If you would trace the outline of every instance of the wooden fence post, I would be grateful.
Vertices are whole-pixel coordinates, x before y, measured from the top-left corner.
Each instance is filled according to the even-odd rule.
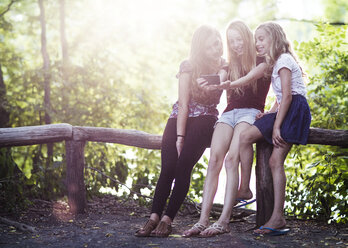
[[[269,159],[273,150],[273,146],[265,141],[261,141],[256,144],[256,199],[257,206],[256,223],[257,227],[258,227],[266,223],[270,218],[272,214],[273,210],[274,202],[274,198],[273,183],[271,171],[269,165]]]
[[[86,205],[86,193],[84,181],[84,163],[85,165],[84,156],[84,151],[85,141],[65,141],[66,154],[67,170],[66,178],[68,197],[68,201],[70,208],[71,213],[76,214],[84,213]]]

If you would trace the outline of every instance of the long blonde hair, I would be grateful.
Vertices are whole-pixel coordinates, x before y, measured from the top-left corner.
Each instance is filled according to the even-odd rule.
[[[245,75],[253,69],[256,65],[256,50],[253,35],[249,27],[242,21],[237,20],[231,22],[228,26],[226,30],[226,34],[228,53],[228,61],[229,65],[228,76],[228,80],[234,81]],[[243,41],[243,51],[242,55],[239,55],[234,52],[228,39],[228,34],[229,30],[234,30],[238,32],[241,36]],[[233,90],[239,95],[245,94],[242,86]],[[257,84],[252,82],[252,89],[255,94],[257,90]]]
[[[192,38],[190,55],[189,60],[192,67],[191,87],[191,94],[193,99],[197,102],[204,104],[211,104],[211,92],[203,90],[198,84],[196,80],[198,78],[203,74],[213,74],[217,73],[221,67],[221,61],[214,61],[207,59],[205,55],[206,49],[206,42],[210,37],[215,36],[220,39],[221,45],[221,57],[223,52],[222,47],[221,36],[218,30],[212,27],[205,25],[198,28],[194,33]]]
[[[290,43],[287,39],[286,35],[282,27],[278,24],[274,22],[266,22],[259,25],[256,30],[263,29],[270,37],[271,42],[270,47],[269,53],[266,56],[266,62],[268,66],[268,70],[265,75],[270,75],[273,67],[280,55],[284,53],[289,53],[295,60],[299,65],[298,60],[292,48]],[[300,66],[301,70],[303,69]]]

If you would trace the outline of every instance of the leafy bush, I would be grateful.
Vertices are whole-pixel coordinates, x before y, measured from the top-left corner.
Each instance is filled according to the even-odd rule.
[[[347,149],[338,147],[313,145],[294,147],[287,160],[289,165],[286,169],[288,179],[286,213],[301,218],[313,218],[333,222],[348,222],[348,216],[347,196],[348,190],[348,154]],[[311,126],[330,129],[346,129],[348,100],[348,56],[347,52],[348,46],[346,39],[347,26],[337,27],[322,24],[317,26],[318,36],[312,41],[299,44],[295,43],[297,53],[310,72],[308,87],[308,98],[312,116]]]

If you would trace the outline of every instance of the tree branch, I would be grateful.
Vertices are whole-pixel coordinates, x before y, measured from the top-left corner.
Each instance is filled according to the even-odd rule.
[[[0,17],[4,15],[9,11],[11,7],[16,1],[17,0],[11,0],[11,1],[5,10],[1,13],[0,12]]]
[[[347,23],[341,22],[323,22],[311,20],[302,19],[290,18],[276,18],[278,19],[274,19],[274,21],[287,20],[287,21],[300,22],[310,23],[315,25],[316,24],[327,24],[335,26],[341,26],[348,25]]]
[[[35,227],[30,226],[25,224],[13,221],[10,220],[6,218],[0,217],[0,222],[2,222],[8,225],[9,225],[13,226],[22,231],[29,232],[27,231],[32,232],[34,233],[37,232],[35,228]]]

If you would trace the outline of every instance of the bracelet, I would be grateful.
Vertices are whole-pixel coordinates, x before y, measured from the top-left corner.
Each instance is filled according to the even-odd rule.
[[[177,135],[177,137],[183,137],[184,139],[185,135]]]

